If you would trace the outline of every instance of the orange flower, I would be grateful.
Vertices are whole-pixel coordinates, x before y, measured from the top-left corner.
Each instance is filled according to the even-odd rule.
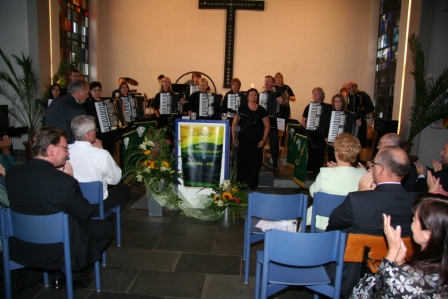
[[[231,200],[232,198],[232,194],[229,192],[225,192],[222,194],[222,198],[226,201]]]
[[[169,167],[169,163],[167,161],[163,161],[162,164],[163,167],[168,168]]]
[[[151,150],[146,150],[144,153],[144,155],[148,155],[151,154]]]
[[[214,201],[217,201],[215,202],[219,201],[220,198],[218,194],[214,195]]]

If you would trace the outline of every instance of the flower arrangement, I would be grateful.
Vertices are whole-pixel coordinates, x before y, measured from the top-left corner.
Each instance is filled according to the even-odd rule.
[[[127,173],[126,181],[135,181],[144,183],[148,192],[162,205],[172,208],[178,208],[179,198],[174,190],[174,184],[179,184],[179,178],[182,178],[182,172],[176,169],[176,159],[173,154],[172,147],[172,142],[166,137],[168,128],[166,127],[157,130],[151,127],[144,138],[144,140],[139,146],[129,157],[130,164],[133,165]]]
[[[220,220],[223,216],[225,210],[227,209],[231,215],[234,222],[235,222],[238,216],[245,217],[247,211],[248,199],[248,195],[240,189],[246,185],[239,183],[233,183],[228,180],[224,180],[221,184],[213,188],[213,192],[209,195],[210,203],[207,208],[213,212],[215,220]]]

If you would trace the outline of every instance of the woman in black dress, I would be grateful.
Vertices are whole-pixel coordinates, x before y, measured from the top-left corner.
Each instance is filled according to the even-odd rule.
[[[258,105],[258,93],[256,89],[249,89],[247,93],[248,100],[247,105],[244,105],[239,108],[239,114],[234,117],[232,125],[232,140],[237,152],[236,156],[237,158],[236,164],[237,168],[236,178],[238,182],[247,183],[250,188],[254,190],[258,187],[259,179],[259,172],[261,165],[263,148],[266,144],[270,129],[270,125],[268,115],[265,109]]]

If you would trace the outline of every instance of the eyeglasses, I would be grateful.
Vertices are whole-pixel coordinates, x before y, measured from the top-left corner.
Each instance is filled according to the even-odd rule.
[[[89,130],[88,132],[97,132],[98,130],[98,128],[94,128],[96,129]]]
[[[375,161],[370,161],[369,163],[369,167],[372,168],[376,165],[378,165],[382,166],[382,164],[374,162]]]
[[[63,146],[58,144],[54,146],[58,147],[62,147],[65,151],[66,152],[70,151],[69,150],[69,147],[67,146]]]

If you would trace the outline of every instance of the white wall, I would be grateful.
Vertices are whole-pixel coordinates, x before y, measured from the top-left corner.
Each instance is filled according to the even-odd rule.
[[[311,100],[311,90],[318,85],[325,90],[328,101],[338,92],[344,82],[352,80],[357,81],[361,88],[373,96],[375,54],[372,50],[376,45],[379,0],[331,0],[265,0],[265,11],[237,11],[236,16],[234,75],[242,80],[242,90],[247,90],[253,82],[258,90],[262,88],[265,75],[283,72],[285,83],[290,85],[298,100],[292,104],[292,117],[300,120],[306,104]],[[223,86],[224,47],[226,10],[199,10],[197,0],[173,0],[157,1],[135,0],[91,1],[95,7],[91,16],[98,31],[97,41],[90,57],[98,77],[92,79],[102,81],[104,93],[108,95],[116,88],[117,80],[121,76],[134,78],[139,82],[138,91],[153,96],[158,92],[157,76],[162,73],[175,81],[184,73],[197,70],[208,74],[216,84],[218,93],[225,93]]]
[[[10,54],[14,54],[20,57],[22,52],[26,55],[30,53],[32,57],[38,57],[38,55],[33,55],[30,51],[30,40],[29,29],[36,20],[29,20],[28,11],[28,0],[0,0],[0,29],[0,47],[3,51],[11,59],[13,66],[15,64]],[[27,140],[27,136],[22,136],[22,138],[14,137],[13,140],[13,147],[16,149],[24,149],[22,142]],[[19,125],[16,120],[10,117],[10,126]],[[6,100],[0,96],[0,104],[7,104]],[[0,64],[0,68],[4,69],[5,65],[1,59]],[[33,62],[37,63],[36,58]]]

